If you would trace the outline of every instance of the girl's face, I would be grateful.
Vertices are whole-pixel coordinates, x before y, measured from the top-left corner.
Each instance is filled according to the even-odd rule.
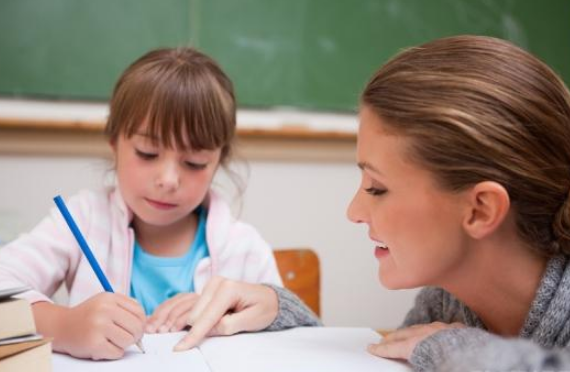
[[[175,150],[153,145],[153,141],[142,130],[128,139],[121,135],[114,147],[116,162],[116,170],[120,188],[124,199],[129,208],[133,211],[135,222],[141,222],[148,225],[165,227],[188,221],[193,211],[202,203],[209,189],[212,180],[219,163],[221,150],[204,151]]]
[[[406,156],[410,143],[407,137],[390,134],[383,130],[383,120],[370,109],[365,106],[361,109],[357,145],[357,162],[362,171],[361,184],[348,209],[348,218],[354,222],[367,224],[375,255],[379,262],[379,278],[384,286],[391,289],[410,288],[427,285],[440,285],[450,278],[461,266],[461,262],[466,259],[467,237],[462,228],[462,223],[467,212],[466,193],[452,193],[439,187],[431,173],[408,160]]]

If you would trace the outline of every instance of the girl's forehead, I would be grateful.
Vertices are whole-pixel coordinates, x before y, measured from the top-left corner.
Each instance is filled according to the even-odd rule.
[[[191,142],[189,136],[190,134],[186,132],[183,125],[176,126],[172,125],[168,126],[169,130],[165,130],[165,126],[160,123],[155,123],[149,124],[148,119],[146,119],[137,126],[134,126],[129,133],[125,133],[127,137],[136,138],[150,142],[154,145],[158,145],[170,148],[179,148],[182,150],[191,150]]]
[[[132,140],[157,147],[167,148],[179,151],[188,152],[198,152],[202,149],[194,150],[188,141],[184,141],[182,146],[180,146],[179,141],[177,141],[174,134],[172,136],[169,141],[163,140],[161,136],[146,132],[137,131],[132,135],[130,137]]]

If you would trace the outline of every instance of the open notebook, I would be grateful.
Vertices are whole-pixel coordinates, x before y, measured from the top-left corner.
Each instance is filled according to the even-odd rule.
[[[271,372],[336,371],[410,371],[409,366],[396,361],[374,357],[366,352],[366,345],[379,342],[380,336],[371,329],[360,328],[309,327],[292,329],[287,331],[243,334],[226,337],[215,337],[205,340],[200,347],[186,352],[171,352],[172,348],[185,333],[145,335],[144,344],[147,353],[143,354],[135,349],[129,349],[123,359],[115,361],[86,361],[59,354],[53,354],[53,372],[72,371],[98,372],[119,371],[155,372],[160,371],[227,372],[245,371],[252,372]]]

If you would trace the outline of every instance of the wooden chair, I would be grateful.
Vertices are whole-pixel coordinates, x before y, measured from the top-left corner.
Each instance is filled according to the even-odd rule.
[[[285,287],[296,294],[314,311],[317,316],[320,316],[320,274],[319,259],[315,252],[310,249],[276,249],[274,253],[279,271]]]

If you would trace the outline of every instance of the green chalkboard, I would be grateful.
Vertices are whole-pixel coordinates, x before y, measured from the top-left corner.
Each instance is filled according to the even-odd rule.
[[[117,77],[128,64],[148,50],[163,46],[193,45],[217,59],[235,83],[239,102],[242,107],[295,107],[304,109],[345,111],[354,109],[359,92],[372,72],[398,50],[439,37],[464,33],[490,35],[508,39],[538,55],[562,75],[566,82],[570,82],[570,0],[526,1],[522,0],[206,0],[0,0],[0,95],[7,97],[35,97],[78,100],[107,100]]]

